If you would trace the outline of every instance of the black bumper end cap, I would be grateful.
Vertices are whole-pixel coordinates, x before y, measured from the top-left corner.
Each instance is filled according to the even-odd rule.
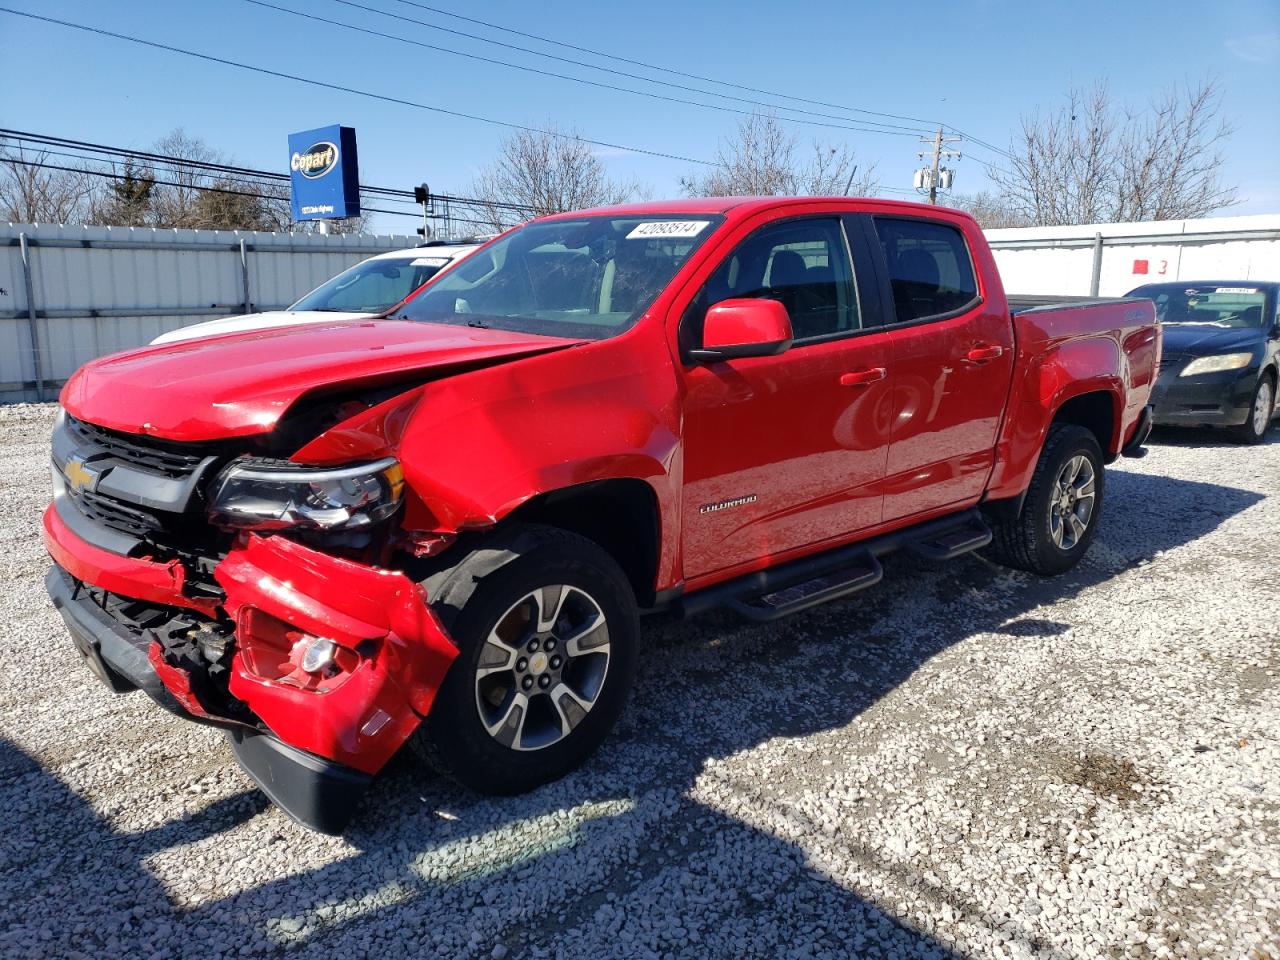
[[[1152,431],[1154,423],[1153,407],[1149,405],[1143,408],[1133,436],[1121,451],[1122,456],[1135,459],[1145,457],[1148,452],[1144,446]]]
[[[226,731],[238,762],[269,799],[292,819],[306,827],[331,835],[341,834],[352,818],[372,778],[367,774],[287,745],[273,736],[240,728]]]

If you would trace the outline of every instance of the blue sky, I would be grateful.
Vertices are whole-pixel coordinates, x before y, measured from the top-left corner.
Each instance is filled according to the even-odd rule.
[[[646,0],[645,4],[426,0],[434,7],[649,63],[827,103],[943,122],[1004,147],[1021,114],[1055,104],[1070,84],[1106,79],[1117,97],[1140,103],[1162,88],[1216,76],[1222,85],[1225,113],[1236,128],[1228,146],[1227,180],[1238,184],[1244,201],[1229,213],[1280,212],[1280,0],[1037,3],[1001,0],[868,4],[814,0],[803,3]],[[502,127],[315,88],[0,13],[0,53],[6,69],[0,88],[0,126],[111,144],[144,147],[178,125],[248,166],[286,170],[288,132],[338,122],[357,128],[362,182],[406,188],[425,180],[435,189],[463,193],[503,136]],[[554,120],[594,139],[697,158],[710,158],[738,119],[733,113],[669,103],[490,65],[308,21],[240,0],[197,3],[127,0],[0,0],[0,4],[321,80],[511,122],[539,126]],[[269,0],[274,4],[454,49],[676,96],[713,100],[548,60],[380,16],[330,0]],[[919,147],[914,137],[793,125],[800,138],[848,143],[864,163],[875,163],[883,185],[909,189]],[[655,197],[675,195],[690,163],[601,149],[611,173],[647,182]],[[594,63],[608,61],[481,28],[393,0],[359,0],[364,5]],[[957,166],[957,191],[972,192],[988,186],[979,159],[998,160],[990,151],[971,144]],[[382,231],[411,229],[411,220],[384,216],[375,225]],[[655,73],[692,86],[707,84]]]

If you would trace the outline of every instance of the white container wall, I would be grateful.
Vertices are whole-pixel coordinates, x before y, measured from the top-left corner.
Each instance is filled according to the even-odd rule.
[[[52,399],[59,387],[79,365],[98,356],[143,345],[164,331],[218,317],[285,307],[320,283],[360,260],[381,252],[415,246],[417,236],[352,236],[9,224],[0,228],[0,401]],[[35,307],[34,320],[29,311],[28,286]]]
[[[987,230],[1007,294],[1074,296],[1121,296],[1140,284],[1173,280],[1280,280],[1280,214],[1152,222]],[[1097,257],[1097,289],[1092,287]]]

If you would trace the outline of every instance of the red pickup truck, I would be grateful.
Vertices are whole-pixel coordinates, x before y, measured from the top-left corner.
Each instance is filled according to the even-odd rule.
[[[596,749],[623,710],[640,646],[639,611],[726,606],[753,620],[772,620],[875,584],[883,554],[899,549],[938,562],[977,550],[1018,568],[1055,575],[1079,562],[1100,523],[1105,463],[1140,452],[1152,422],[1147,403],[1162,343],[1148,299],[1010,310],[992,256],[975,221],[961,212],[903,203],[852,199],[732,198],[623,206],[543,218],[507,233],[441,274],[387,318],[240,334],[142,349],[89,362],[66,384],[53,437],[55,497],[44,518],[49,591],[87,665],[118,692],[139,688],[181,715],[225,728],[245,770],[290,815],[322,831],[342,830],[370,778],[405,744],[472,789],[522,792],[566,773]]]

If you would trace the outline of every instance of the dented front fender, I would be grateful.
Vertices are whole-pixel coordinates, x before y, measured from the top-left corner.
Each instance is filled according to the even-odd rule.
[[[249,535],[215,568],[215,577],[226,592],[225,610],[235,623],[238,642],[231,669],[230,690],[284,743],[368,773],[376,773],[413,732],[427,713],[458,650],[426,603],[425,591],[404,574],[334,557],[284,538]],[[263,613],[311,638],[324,637],[359,657],[357,665],[335,683],[310,689],[256,672],[244,652],[261,620],[254,612]]]

